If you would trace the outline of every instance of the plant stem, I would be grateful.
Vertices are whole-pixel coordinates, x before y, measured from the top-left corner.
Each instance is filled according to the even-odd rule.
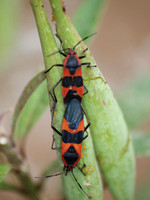
[[[121,111],[109,87],[102,78],[102,74],[98,68],[89,68],[83,67],[83,73],[84,83],[88,89],[88,93],[83,99],[83,106],[91,121],[90,129],[98,162],[104,176],[105,180],[115,199],[122,200],[134,200],[135,169],[135,162],[133,148],[125,121]],[[57,0],[50,0],[52,8],[56,23],[56,27],[57,33],[63,42],[63,48],[69,48],[73,47],[76,43],[80,41],[80,37],[76,31],[69,18],[64,10],[61,1]],[[86,62],[91,62],[91,66],[96,64],[93,57],[91,55],[90,51],[86,51]],[[81,45],[75,50],[80,54],[87,47],[82,41]]]
[[[83,187],[89,195],[91,195],[93,200],[102,199],[102,186],[98,169],[93,148],[91,137],[89,136],[88,140],[84,143],[82,144],[86,147],[85,151],[84,148],[82,154],[83,152],[82,158],[80,163],[81,167],[84,162],[87,166],[86,171],[87,172],[87,176],[83,176],[80,171],[76,168],[75,168],[74,172],[79,182]],[[44,57],[45,65],[46,69],[47,69],[54,64],[60,64],[63,62],[59,54],[56,54],[50,57],[46,56],[58,50],[55,42],[54,37],[47,19],[47,17],[44,10],[42,0],[32,0],[31,3],[34,14],[38,29],[41,42],[42,49]],[[86,200],[87,198],[79,188],[70,173],[66,176],[63,175],[64,190],[67,195],[68,199],[79,199],[83,198],[83,195]],[[54,126],[56,126],[58,130],[61,130],[61,125],[63,117],[64,111],[64,106],[61,91],[61,87],[57,87],[56,91],[57,101],[56,111],[56,115],[54,116],[55,122]],[[62,69],[58,70],[55,66],[48,74],[47,72],[48,90],[50,91],[54,85],[58,82],[62,75]],[[56,140],[56,146],[60,146],[60,136],[58,136]],[[63,162],[60,162],[61,158],[60,156],[60,152],[58,150],[58,156],[59,164]],[[51,100],[50,98],[50,102],[51,104]]]
[[[52,56],[47,56],[49,55],[57,51],[58,51],[57,45],[55,41],[54,36],[46,15],[43,4],[42,0],[32,0],[30,1],[34,15],[38,30],[41,43],[44,60],[45,65],[45,69],[48,69],[53,65],[57,63],[62,64],[62,59],[59,53]],[[63,116],[64,111],[63,98],[62,100],[61,89],[61,85],[58,85],[58,86],[55,91],[57,98],[58,102],[56,106],[56,114],[54,120],[54,126],[59,130],[61,130],[61,124]],[[48,91],[51,91],[53,86],[54,86],[61,77],[62,75],[62,70],[61,68],[53,67],[53,69],[49,72],[46,74],[47,78],[47,83]],[[55,133],[56,145],[56,146],[60,146],[61,144],[61,139],[59,135]],[[61,162],[61,158],[60,151],[57,151],[58,155],[60,164],[62,164]],[[53,104],[53,102],[51,98],[50,98],[49,97],[50,103],[51,108]]]

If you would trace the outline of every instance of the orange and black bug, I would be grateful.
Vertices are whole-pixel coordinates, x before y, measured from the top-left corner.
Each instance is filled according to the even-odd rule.
[[[88,137],[88,133],[87,135],[83,137],[84,132],[86,131],[90,124],[90,122],[86,114],[84,112],[79,101],[75,99],[74,99],[70,101],[70,102],[67,106],[65,112],[62,123],[62,130],[61,134],[55,127],[55,132],[57,130],[57,133],[62,136],[62,148],[61,146],[62,152],[62,159],[64,163],[67,168],[67,171],[70,171],[79,161],[81,157],[81,153],[82,141]],[[87,119],[88,119],[88,124],[85,128],[84,125],[84,120],[83,118],[84,114],[85,114]],[[52,120],[52,125],[53,123],[53,118]]]
[[[46,178],[63,174],[67,175],[67,174],[70,170],[74,178],[78,185],[85,194],[90,198],[90,196],[86,193],[78,182],[73,172],[74,167],[77,166],[84,175],[85,175],[78,163],[81,157],[81,152],[82,144],[83,140],[87,138],[88,137],[87,128],[89,127],[90,123],[88,117],[86,116],[88,123],[86,127],[84,127],[84,114],[86,115],[83,110],[79,101],[75,99],[74,99],[69,102],[69,103],[66,107],[66,108],[62,123],[62,130],[60,133],[53,125],[53,118],[52,121],[52,127],[62,138],[62,146],[60,147],[53,147],[54,141],[53,139],[52,148],[53,150],[60,149],[61,149],[61,154],[62,160],[64,163],[64,171],[60,173],[54,175],[46,176]],[[86,130],[86,136],[83,135]]]
[[[67,54],[61,51],[56,52],[50,55],[54,55],[55,53],[59,53],[65,57],[64,62],[63,64],[56,64],[52,66],[47,70],[44,72],[46,73],[50,71],[54,66],[61,67],[63,67],[63,77],[57,82],[53,88],[53,94],[55,102],[57,102],[57,99],[55,93],[55,89],[60,82],[62,81],[62,93],[64,101],[64,104],[67,105],[72,99],[76,99],[80,102],[81,102],[83,95],[85,95],[88,91],[84,84],[83,85],[82,71],[81,66],[83,66],[85,65],[89,67],[96,67],[94,66],[90,66],[90,64],[92,63],[88,62],[81,63],[81,59],[85,58],[87,56],[83,55],[78,57],[78,56],[75,50],[76,46],[80,44],[83,41],[96,34],[97,33],[94,33],[88,36],[87,36],[80,41],[72,48],[66,48],[69,50]],[[81,53],[83,54],[89,48],[87,48]],[[84,88],[86,90],[85,93],[83,93]],[[61,43],[63,42],[60,39]]]

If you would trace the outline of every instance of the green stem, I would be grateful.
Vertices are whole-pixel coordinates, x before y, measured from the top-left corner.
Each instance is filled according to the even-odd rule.
[[[32,0],[30,1],[34,15],[38,30],[41,43],[42,49],[45,65],[45,69],[50,69],[48,68],[57,63],[63,64],[62,63],[62,59],[59,53],[52,56],[47,56],[54,52],[58,51],[57,45],[55,41],[54,36],[44,9],[42,0]],[[54,126],[59,130],[61,130],[61,122],[63,117],[64,109],[63,101],[61,93],[61,85],[58,85],[58,86],[55,91],[57,98],[58,102],[56,106],[56,116],[54,120]],[[47,78],[47,83],[48,91],[51,91],[53,86],[58,82],[62,75],[62,69],[57,67],[53,67],[53,69],[51,70],[46,74]],[[56,146],[60,146],[61,142],[61,137],[56,134],[55,133],[56,145]],[[61,159],[60,151],[58,151],[59,162]],[[50,102],[51,107],[53,103],[53,102],[51,98],[49,98]]]
[[[115,199],[122,200],[134,200],[135,169],[135,162],[133,148],[132,143],[129,136],[128,130],[121,111],[109,87],[102,78],[102,74],[98,68],[89,68],[83,67],[83,73],[84,83],[89,91],[87,95],[83,98],[83,106],[91,121],[90,129],[98,162],[104,176],[105,180]],[[70,48],[74,46],[80,39],[80,37],[76,31],[69,18],[62,8],[63,8],[61,1],[57,0],[50,0],[53,12],[55,17],[57,33],[63,42],[63,48]],[[95,61],[91,55],[90,51],[86,51],[86,62],[91,62],[92,65],[95,65]],[[80,54],[85,48],[86,50],[86,45],[82,41],[81,45],[75,50]]]
[[[83,176],[80,171],[76,168],[74,171],[76,177],[78,181],[89,195],[91,195],[93,200],[102,199],[102,186],[98,169],[93,148],[91,137],[89,136],[88,140],[85,145],[83,142],[85,149],[82,150],[82,158],[80,163],[81,167],[83,163],[87,165],[85,169],[85,173],[87,173],[87,176]],[[51,28],[49,24],[43,7],[42,0],[32,0],[31,3],[34,14],[38,29],[41,42],[42,49],[44,57],[45,65],[46,69],[47,69],[54,64],[61,64],[62,60],[59,54],[56,54],[50,57],[46,56],[58,50],[54,38]],[[82,197],[87,198],[79,188],[75,181],[69,172],[67,176],[63,176],[64,190],[69,200],[70,199],[81,199]],[[61,130],[61,125],[63,117],[64,111],[64,106],[61,91],[60,85],[56,90],[57,102],[56,110],[56,114],[54,118],[55,122],[54,126],[56,126],[58,130]],[[62,75],[62,69],[58,70],[59,68],[55,67],[47,74],[48,90],[51,90],[54,85],[58,82]],[[56,141],[56,146],[60,146],[60,136],[56,137],[55,135]],[[58,152],[58,160],[63,168],[62,162],[60,162],[61,158],[60,156],[60,152]]]

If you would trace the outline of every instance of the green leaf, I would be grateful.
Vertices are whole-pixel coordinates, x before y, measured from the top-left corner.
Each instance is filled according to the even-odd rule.
[[[104,0],[84,0],[79,6],[79,7],[76,12],[73,18],[73,21],[76,28],[78,32],[82,38],[94,32],[98,25],[100,25],[100,20],[103,18],[99,16],[101,15],[105,4],[104,5]]]
[[[119,99],[119,103],[123,111],[125,118],[130,129],[137,128],[135,127],[139,126],[145,122],[149,119],[150,119],[150,76],[148,75],[141,75],[137,77],[136,77],[129,82],[128,87],[127,85],[125,89],[122,89],[122,92],[118,98]]]
[[[3,180],[11,168],[8,164],[0,164],[0,182]]]
[[[149,133],[145,134],[134,134],[133,132],[132,136],[134,148],[136,156],[141,157],[146,156],[150,156],[150,133],[148,134]]]
[[[12,134],[13,134],[18,137],[22,137],[26,135],[31,129],[35,123],[41,115],[48,104],[48,99],[46,83],[45,81],[43,82],[44,78],[45,80],[45,76],[44,72],[42,72],[37,75],[28,83],[23,92],[16,106],[16,108],[13,116],[12,127]]]

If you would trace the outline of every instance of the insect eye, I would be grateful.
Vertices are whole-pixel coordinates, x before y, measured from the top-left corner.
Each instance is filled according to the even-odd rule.
[[[73,55],[75,55],[77,53],[74,51]]]

